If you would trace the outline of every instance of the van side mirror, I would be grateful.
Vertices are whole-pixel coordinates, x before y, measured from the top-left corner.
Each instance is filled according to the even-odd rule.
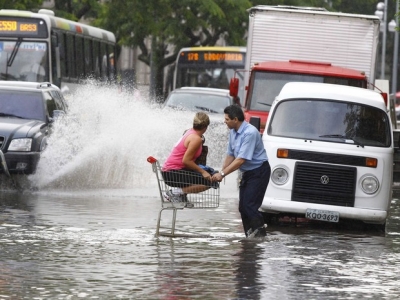
[[[229,90],[230,96],[235,97],[239,96],[238,95],[239,85],[239,79],[237,78],[231,78],[230,83]]]

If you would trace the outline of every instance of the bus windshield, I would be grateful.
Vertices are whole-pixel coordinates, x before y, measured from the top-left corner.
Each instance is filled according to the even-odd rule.
[[[315,82],[336,84],[359,87],[363,87],[363,81],[349,78],[331,77],[322,76],[306,74],[298,74],[278,72],[261,72],[257,71],[252,73],[251,88],[251,94],[248,95],[248,102],[246,105],[249,110],[264,111],[269,111],[273,101],[280,92],[284,85],[289,82]]]
[[[387,114],[382,110],[370,106],[347,102],[326,100],[304,99],[290,100],[278,103],[271,118],[272,118],[268,128],[268,134],[270,135],[294,138],[316,140],[341,143],[354,144],[362,146],[390,147],[391,143],[390,121]]]
[[[16,41],[12,41],[0,40],[0,79],[3,80],[28,81],[38,82],[49,81],[48,66],[48,48],[46,42],[40,42],[24,41],[20,42]]]
[[[235,70],[231,68],[202,68],[198,67],[196,68],[179,68],[177,76],[177,83],[176,88],[187,86],[198,87],[207,87],[224,89],[228,89],[230,80],[234,75]]]
[[[236,69],[244,69],[245,65],[246,49],[243,47],[194,47],[192,48],[183,48],[178,55],[175,68],[175,72],[174,85],[172,89],[188,86],[189,87],[205,87],[225,89],[229,89],[230,79],[234,77]],[[243,78],[243,73],[239,75]]]

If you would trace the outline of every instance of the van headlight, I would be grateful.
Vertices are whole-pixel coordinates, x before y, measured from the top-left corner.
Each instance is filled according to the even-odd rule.
[[[272,172],[271,176],[271,180],[277,185],[281,185],[285,184],[288,180],[288,176],[289,178],[288,172],[285,168],[281,167],[276,167]]]
[[[379,182],[377,178],[375,176],[371,175],[367,175],[361,178],[361,187],[363,191],[367,194],[374,194],[379,188]]]
[[[26,152],[31,151],[32,141],[32,139],[30,138],[22,138],[20,139],[13,139],[10,144],[8,148],[8,151],[22,151]]]

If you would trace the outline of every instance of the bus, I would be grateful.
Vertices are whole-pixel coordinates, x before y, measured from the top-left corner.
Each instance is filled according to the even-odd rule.
[[[177,56],[174,75],[173,85],[173,89],[187,86],[200,87],[208,87],[225,89],[229,89],[230,79],[234,77],[235,70],[245,69],[246,53],[246,47],[224,47],[214,46],[212,47],[198,47],[182,48]],[[242,72],[237,72],[238,77],[244,76]]]
[[[49,82],[55,84],[63,91],[68,91],[72,93],[83,79],[90,78],[104,82],[113,82],[116,75],[115,63],[116,41],[114,34],[105,30],[54,16],[53,10],[41,9],[37,13],[26,11],[0,9],[0,80],[13,81]]]

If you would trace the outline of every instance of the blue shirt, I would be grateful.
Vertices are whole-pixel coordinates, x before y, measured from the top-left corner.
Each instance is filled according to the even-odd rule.
[[[227,150],[227,154],[236,158],[242,158],[246,160],[241,166],[239,170],[243,172],[255,169],[261,166],[264,162],[268,160],[267,154],[263,144],[260,132],[252,125],[245,121],[241,125],[238,131],[231,129],[229,135],[229,141]]]

